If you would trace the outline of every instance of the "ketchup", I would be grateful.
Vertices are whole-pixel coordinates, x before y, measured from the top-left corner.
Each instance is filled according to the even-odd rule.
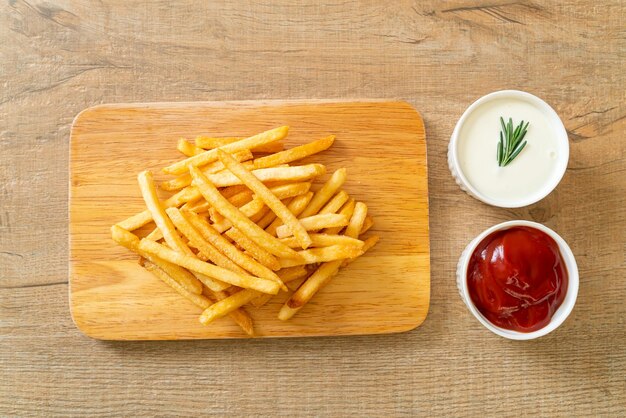
[[[542,231],[529,227],[515,227],[495,232],[483,239],[474,251],[468,264],[467,280],[470,297],[481,314],[496,326],[520,332],[530,332],[538,330],[546,326],[565,298],[568,285],[568,274],[557,244],[552,238]]]

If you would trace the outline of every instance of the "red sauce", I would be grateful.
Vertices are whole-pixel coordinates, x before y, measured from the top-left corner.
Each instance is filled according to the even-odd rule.
[[[495,232],[484,238],[474,251],[468,265],[467,280],[470,297],[481,314],[496,326],[507,329],[522,332],[531,332],[541,329],[549,323],[552,316],[564,300],[568,285],[568,274],[557,244],[550,236],[534,228],[526,227],[514,227],[509,229]]]

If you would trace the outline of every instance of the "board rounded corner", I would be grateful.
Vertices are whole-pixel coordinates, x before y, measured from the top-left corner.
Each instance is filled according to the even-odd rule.
[[[422,115],[420,111],[419,111],[410,103],[406,100],[401,99],[396,102],[399,104],[416,115],[423,124],[424,119]]]
[[[108,339],[99,335],[92,333],[90,329],[86,326],[87,324],[80,320],[77,316],[75,312],[75,308],[74,303],[72,299],[73,294],[71,290],[71,279],[70,277],[68,289],[69,295],[69,305],[70,317],[74,325],[78,330],[83,335],[94,340],[98,340],[102,341]]]
[[[409,324],[405,327],[395,330],[392,332],[398,334],[403,333],[407,333],[412,331],[422,326],[422,325],[426,320],[428,316],[429,309],[429,305],[428,304],[425,314],[419,318],[418,318],[416,322],[413,322]]]
[[[73,118],[71,125],[70,132],[73,132],[75,128],[79,123],[83,119],[88,115],[93,112],[101,110],[111,106],[110,104],[96,104],[83,109]],[[70,139],[72,136],[70,133]]]

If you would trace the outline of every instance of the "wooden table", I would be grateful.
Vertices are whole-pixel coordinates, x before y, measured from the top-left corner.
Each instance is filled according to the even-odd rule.
[[[548,5],[543,2],[293,2],[100,2],[11,0],[0,5],[0,378],[0,415],[206,415],[467,415],[520,416],[622,415],[626,413],[626,238],[625,130],[626,126],[626,11],[624,3],[571,1]],[[411,332],[388,336],[267,340],[116,343],[91,340],[78,332],[69,316],[67,294],[68,136],[73,117],[86,106],[108,102],[268,99],[277,98],[400,98],[411,102],[425,117],[428,140],[431,218],[432,305],[424,326]],[[454,269],[460,251],[473,236],[494,223],[517,218],[539,221],[558,231],[571,245],[580,266],[581,284],[577,305],[568,321],[553,334],[532,342],[510,342],[491,334],[472,317],[459,298],[454,283]],[[512,210],[488,207],[460,192],[446,167],[446,146],[454,124],[466,106],[484,93],[507,88],[523,89],[546,99],[560,114],[571,138],[570,168],[556,191],[534,206]]]

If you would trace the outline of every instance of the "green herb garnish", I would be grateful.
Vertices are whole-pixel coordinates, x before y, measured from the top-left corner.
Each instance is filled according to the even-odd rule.
[[[500,139],[497,146],[497,156],[498,164],[501,168],[511,163],[516,158],[526,145],[527,141],[522,141],[526,134],[529,123],[527,121],[525,125],[523,119],[514,130],[511,117],[506,125],[502,117],[500,117],[501,126]]]

